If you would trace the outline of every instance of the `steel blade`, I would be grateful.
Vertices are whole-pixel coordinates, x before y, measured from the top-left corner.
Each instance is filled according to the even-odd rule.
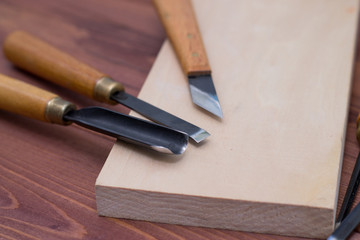
[[[111,97],[111,99],[133,110],[147,118],[153,121],[185,133],[191,138],[198,143],[207,138],[210,134],[206,131],[194,125],[171,114],[137,98],[123,91],[115,93]]]
[[[88,107],[90,108],[85,108],[68,112],[64,117],[65,121],[70,121],[95,131],[103,133],[131,143],[135,143],[139,145],[147,147],[160,152],[178,154],[183,153],[186,149],[188,141],[188,137],[187,135],[169,128],[147,121],[99,107]]]
[[[347,239],[354,229],[359,225],[360,221],[360,202],[359,205],[358,203],[352,212],[351,212],[335,230],[332,234],[332,235],[327,238],[327,240],[343,240]]]
[[[360,153],[359,153],[352,173],[351,178],[348,185],[345,196],[343,201],[342,206],[337,219],[336,222],[336,226],[340,224],[349,213],[351,209],[359,186],[360,180]]]
[[[219,101],[216,92],[211,75],[202,75],[198,76],[190,76],[188,77],[190,89],[191,94],[193,102],[197,105],[217,116],[221,118],[223,117],[223,115]]]

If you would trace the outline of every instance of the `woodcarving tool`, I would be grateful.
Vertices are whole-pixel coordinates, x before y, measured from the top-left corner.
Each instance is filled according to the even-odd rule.
[[[52,82],[96,100],[107,103],[114,104],[119,103],[135,111],[153,121],[185,133],[198,143],[207,138],[210,134],[204,130],[194,125],[143,101],[125,92],[123,85],[113,80],[107,75],[83,63],[63,52],[35,37],[20,30],[9,35],[6,39],[3,47],[5,55],[12,63],[21,68]]]
[[[360,202],[349,215],[347,215],[341,223],[335,230],[330,237],[327,238],[327,240],[344,240],[348,238],[348,237],[353,231],[360,223]]]
[[[92,130],[106,134],[128,142],[134,143],[163,153],[182,154],[186,149],[188,141],[188,136],[181,132],[147,121],[98,107],[90,107],[77,110],[74,104],[64,100],[54,94],[23,82],[0,74],[0,109],[8,111],[42,121],[64,125],[68,125],[74,123]]]
[[[194,103],[222,119],[223,115],[211,75],[211,70],[205,49],[193,9],[190,0],[153,0],[155,6],[169,38],[174,48],[183,70],[188,77],[191,95]]]
[[[340,212],[336,221],[336,226],[340,225],[350,212],[358,189],[360,181],[360,153],[359,153],[352,173],[348,186],[342,205]],[[360,144],[360,113],[357,118],[357,130],[356,137],[357,135],[357,140]]]

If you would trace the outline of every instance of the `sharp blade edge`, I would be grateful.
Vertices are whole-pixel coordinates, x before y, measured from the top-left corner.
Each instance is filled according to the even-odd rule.
[[[211,75],[203,75],[199,76],[190,76],[188,77],[190,89],[191,94],[193,102],[197,105],[217,116],[221,118],[223,117],[222,109],[221,108],[216,92]]]
[[[211,135],[206,131],[184,120],[154,106],[123,91],[122,92],[118,92],[112,95],[111,99],[131,109],[149,119],[153,121],[166,126],[187,134],[191,138],[198,143],[202,141]]]

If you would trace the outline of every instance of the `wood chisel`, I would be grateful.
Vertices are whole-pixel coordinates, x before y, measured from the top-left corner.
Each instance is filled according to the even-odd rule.
[[[332,235],[327,240],[343,240],[347,238],[356,227],[356,226],[360,224],[360,203],[355,207],[353,211],[351,211],[352,206],[359,186],[360,180],[360,152],[359,152],[348,186],[346,192],[340,211],[336,220],[335,227],[336,228]],[[360,143],[360,113],[357,118],[357,130],[356,135],[358,143]]]
[[[329,240],[343,240],[347,239],[354,230],[360,223],[360,202],[354,209],[354,210],[350,212],[350,214],[346,216],[339,226],[338,225],[334,232],[326,239]]]
[[[196,19],[194,11],[192,6],[190,0],[152,0],[155,6],[169,38],[174,48],[183,70],[188,78],[192,99],[194,103],[222,119],[223,114],[211,75],[211,70],[201,35]]]
[[[12,33],[6,38],[3,48],[6,57],[15,65],[45,79],[69,89],[99,101],[112,104],[120,103],[153,121],[185,133],[198,143],[210,136],[208,132],[192,124],[139,99],[125,92],[123,85],[115,81],[105,74],[83,63],[43,41],[23,31],[17,31]]]
[[[336,221],[336,226],[338,226],[346,217],[349,213],[352,207],[357,191],[360,181],[360,152],[359,152],[353,171],[349,182],[345,196],[343,201],[342,206],[338,215],[338,217]],[[357,118],[357,132],[356,134],[358,143],[360,143],[360,127],[359,129],[360,121],[360,113]]]
[[[77,110],[74,104],[64,100],[54,94],[23,82],[0,74],[0,109],[8,111],[42,121],[64,125],[68,125],[74,122],[77,124],[95,131],[103,133],[122,140],[149,148],[159,152],[175,154],[182,154],[186,149],[188,141],[188,136],[183,133],[158,124],[147,121],[98,107],[89,107]]]

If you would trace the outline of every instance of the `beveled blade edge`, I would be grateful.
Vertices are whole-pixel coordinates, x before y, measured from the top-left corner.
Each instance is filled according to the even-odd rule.
[[[199,143],[205,139],[210,136],[210,134],[204,130],[202,128],[201,130],[195,133],[188,137],[191,137],[195,142]]]
[[[197,143],[199,143],[211,135],[207,131],[186,121],[152,105],[123,91],[115,93],[111,97],[111,99],[133,110],[143,116],[153,121],[186,134]]]
[[[193,103],[197,105],[215,115],[223,119],[223,115],[222,111],[216,92],[211,75],[201,75],[199,76],[190,76],[188,77],[190,89],[191,94]]]

